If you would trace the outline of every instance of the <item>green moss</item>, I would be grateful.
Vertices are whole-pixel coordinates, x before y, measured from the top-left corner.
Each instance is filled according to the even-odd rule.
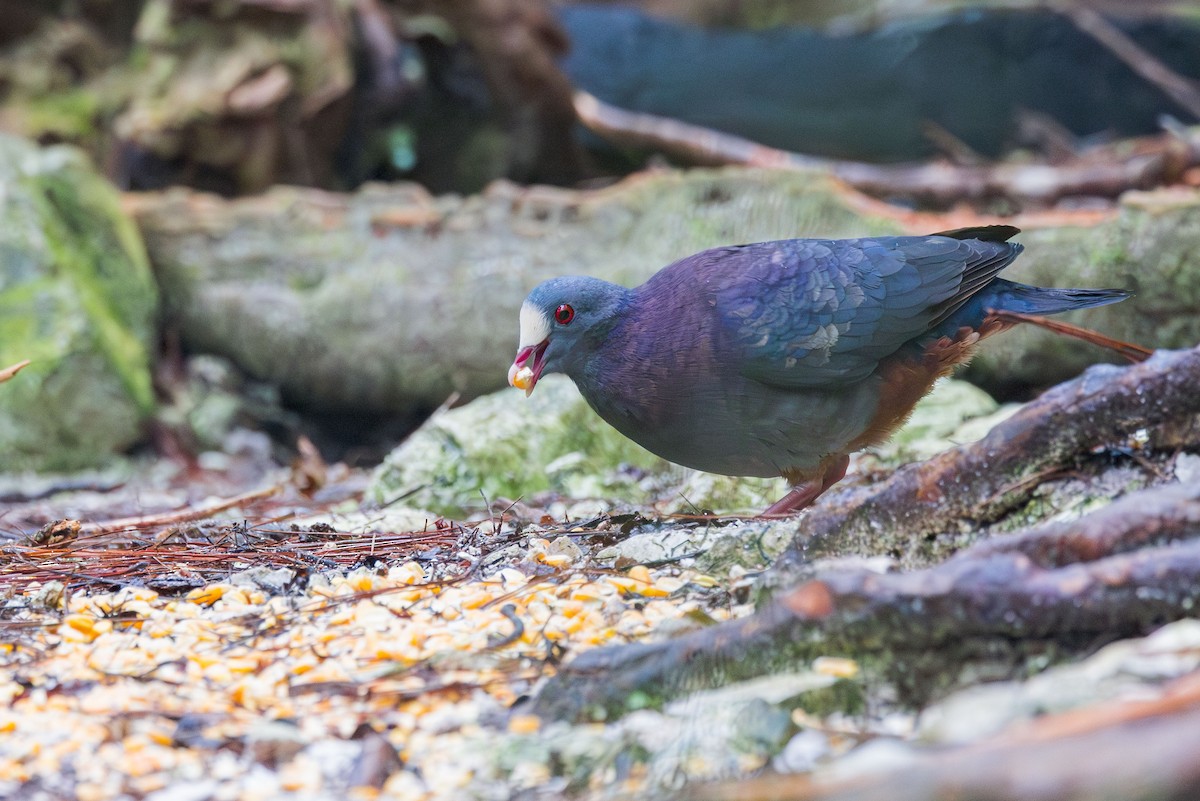
[[[30,177],[24,182],[44,221],[45,243],[55,271],[69,283],[93,329],[96,344],[142,413],[148,414],[154,406],[146,345],[151,335],[152,320],[143,311],[155,306],[156,298],[149,265],[141,240],[131,222],[121,214],[114,191],[94,177],[81,175],[79,169]]]
[[[369,494],[382,503],[413,491],[409,503],[441,513],[456,513],[481,504],[483,498],[519,498],[550,489],[574,497],[614,494],[631,501],[646,500],[645,493],[638,490],[635,473],[613,468],[620,465],[659,471],[667,469],[667,464],[598,420],[568,378],[547,375],[528,399],[515,390],[497,392],[463,407],[437,415],[392,453],[376,473]]]
[[[0,390],[0,451],[6,455],[5,469],[70,470],[100,464],[141,437],[141,422],[155,407],[149,366],[158,298],[138,232],[122,214],[115,193],[74,150],[60,147],[41,149],[17,139],[0,136],[0,177],[8,190],[0,200],[0,365],[30,358],[34,363]]]
[[[20,128],[29,136],[40,137],[51,135],[68,141],[82,141],[95,134],[95,122],[101,105],[99,97],[93,91],[85,89],[72,89],[53,92],[25,100],[20,104],[21,118]]]

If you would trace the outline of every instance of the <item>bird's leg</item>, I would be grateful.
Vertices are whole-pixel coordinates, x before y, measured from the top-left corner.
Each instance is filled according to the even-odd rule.
[[[822,475],[810,481],[795,485],[780,499],[767,508],[760,516],[764,517],[781,517],[797,513],[810,505],[823,493],[845,476],[849,462],[849,455],[841,455],[830,464]]]

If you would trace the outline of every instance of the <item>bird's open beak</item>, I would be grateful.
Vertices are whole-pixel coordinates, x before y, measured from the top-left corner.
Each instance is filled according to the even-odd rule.
[[[550,340],[546,339],[536,345],[524,347],[519,350],[508,372],[508,381],[511,386],[524,390],[527,396],[531,394],[544,369],[545,363],[545,352]]]

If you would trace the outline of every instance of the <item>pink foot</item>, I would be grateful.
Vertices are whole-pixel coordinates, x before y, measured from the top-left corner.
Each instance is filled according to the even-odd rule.
[[[781,517],[795,514],[811,505],[819,496],[844,477],[849,463],[849,455],[842,455],[830,465],[820,479],[796,485],[780,499],[767,508],[760,516],[765,517]]]

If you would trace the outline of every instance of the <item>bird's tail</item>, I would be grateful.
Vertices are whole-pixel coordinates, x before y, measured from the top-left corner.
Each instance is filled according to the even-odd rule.
[[[986,289],[988,297],[981,299],[987,308],[988,316],[1001,322],[1011,324],[1026,322],[1112,350],[1134,362],[1144,361],[1153,352],[1138,345],[1121,341],[1082,327],[1060,321],[1046,319],[1042,316],[1112,304],[1127,299],[1132,293],[1123,290],[1109,289],[1061,289],[1036,287],[998,279]]]
[[[998,279],[987,287],[987,304],[994,309],[1033,315],[1046,315],[1107,305],[1119,302],[1131,297],[1132,293],[1115,289],[1063,289],[1039,287]]]

